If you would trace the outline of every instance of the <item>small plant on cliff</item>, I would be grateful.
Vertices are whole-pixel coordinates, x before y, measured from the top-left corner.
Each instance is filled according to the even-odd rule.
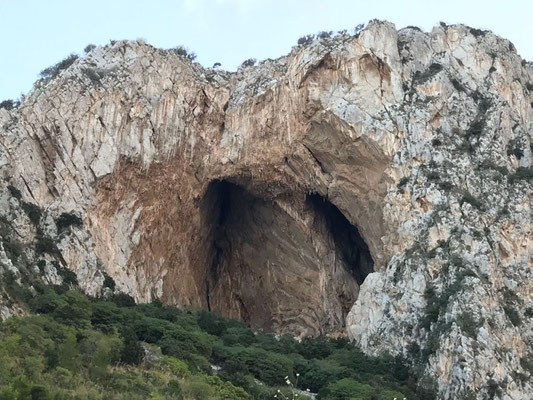
[[[513,182],[521,180],[530,181],[533,179],[533,168],[531,167],[520,167],[516,170],[517,171],[510,176],[509,177],[510,181]]]
[[[22,198],[22,195],[19,189],[18,189],[12,185],[8,185],[7,188],[11,195],[12,196],[19,200],[23,199]]]
[[[9,99],[1,102],[0,103],[0,109],[12,110],[13,109],[17,107],[20,103],[20,102],[16,100]]]
[[[314,39],[314,35],[307,35],[300,37],[297,42],[298,46],[302,46],[310,44]]]
[[[457,317],[457,324],[466,335],[470,337],[476,339],[479,328],[483,325],[483,321],[476,321],[472,314],[468,312],[464,312]]]
[[[60,72],[66,69],[72,65],[79,57],[77,54],[72,54],[67,57],[56,64],[45,69],[40,72],[40,77],[45,80],[49,80],[54,78],[60,74]]]
[[[197,57],[195,53],[180,45],[169,50],[173,52],[179,56],[184,57],[192,61],[196,59],[196,57]]]
[[[88,44],[84,49],[84,54],[88,54],[89,53],[94,49],[96,48],[96,45],[92,44]]]
[[[331,31],[322,31],[318,33],[317,37],[320,39],[325,39],[330,38],[333,32]]]
[[[244,68],[253,66],[255,65],[257,60],[255,58],[251,58],[246,60],[241,64],[241,67],[245,67]]]
[[[506,305],[503,308],[506,315],[513,325],[519,327],[522,323],[522,321],[518,312],[511,306]]]
[[[59,233],[63,232],[72,226],[79,227],[83,226],[82,225],[82,219],[73,213],[62,213],[57,219],[58,220],[55,221],[58,232]]]
[[[471,193],[467,192],[465,192],[460,202],[461,205],[465,203],[468,203],[474,207],[478,209],[482,209],[483,207],[483,203],[472,195]]]
[[[416,71],[414,75],[413,80],[418,84],[422,84],[424,83],[433,77],[440,72],[443,68],[441,64],[436,63],[432,63],[428,68],[428,69],[422,72],[423,71]]]
[[[32,223],[36,226],[39,224],[41,217],[42,212],[41,211],[40,207],[30,202],[23,202],[25,201],[21,202],[21,206],[23,210],[26,214]]]

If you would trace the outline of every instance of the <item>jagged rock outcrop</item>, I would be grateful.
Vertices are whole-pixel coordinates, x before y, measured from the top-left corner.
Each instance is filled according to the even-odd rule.
[[[531,390],[532,365],[531,194],[533,67],[519,58],[511,43],[490,33],[459,26],[438,26],[427,34],[413,27],[397,31],[392,24],[374,21],[355,36],[342,34],[295,48],[288,56],[239,69],[236,73],[204,68],[170,51],[156,49],[142,42],[119,41],[93,50],[53,79],[39,82],[15,111],[0,110],[0,149],[2,236],[0,264],[16,276],[18,257],[25,258],[26,271],[60,283],[73,270],[81,287],[91,294],[99,293],[109,274],[118,288],[142,302],[158,298],[170,305],[215,308],[227,316],[245,319],[255,327],[300,335],[338,332],[346,327],[349,337],[366,352],[403,354],[437,380],[443,399],[473,394],[480,398],[526,399]],[[2,316],[24,311],[4,303]],[[10,231],[22,245],[17,252],[7,237]],[[31,213],[32,205],[39,206],[39,218]]]

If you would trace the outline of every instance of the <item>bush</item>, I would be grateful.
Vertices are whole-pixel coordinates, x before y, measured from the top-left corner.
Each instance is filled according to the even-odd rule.
[[[181,360],[171,357],[167,356],[163,356],[162,361],[162,365],[167,369],[175,376],[179,378],[182,378],[190,375],[190,371],[186,363]]]
[[[122,333],[122,337],[124,344],[124,346],[120,356],[121,361],[127,364],[136,365],[140,364],[143,358],[144,354],[144,350],[139,341],[136,335],[131,330],[125,329]]]
[[[23,247],[21,243],[15,239],[11,237],[2,238],[2,244],[5,252],[9,259],[15,264],[23,253]]]
[[[533,168],[529,167],[519,167],[516,171],[516,172],[512,174],[509,178],[511,182],[515,182],[519,180],[524,180],[529,181],[533,179]]]
[[[518,140],[510,140],[507,146],[507,155],[514,155],[517,159],[521,159],[524,155],[524,153],[522,149]]]
[[[111,297],[111,301],[115,303],[117,305],[121,307],[131,307],[135,306],[135,300],[129,295],[125,293],[121,292],[116,294],[115,294]]]
[[[470,28],[470,33],[476,37],[483,37],[489,31],[477,29],[473,28]]]
[[[113,291],[115,290],[116,286],[116,284],[113,278],[108,275],[108,274],[104,272],[103,274],[104,276],[103,288],[108,288]]]
[[[0,103],[0,109],[3,109],[1,108],[8,110],[8,111],[13,109],[19,106],[20,102],[19,101],[15,101],[11,99],[9,99],[1,102]]]
[[[83,294],[73,291],[59,292],[50,288],[37,288],[37,293],[31,303],[32,309],[48,315],[9,319],[0,323],[0,377],[8,379],[7,387],[16,386],[18,394],[23,393],[28,399],[33,386],[41,384],[49,391],[51,398],[74,398],[77,393],[87,393],[89,398],[97,398],[95,387],[105,388],[105,393],[114,398],[119,395],[133,398],[181,399],[192,394],[202,396],[207,393],[211,398],[243,400],[254,399],[271,400],[280,384],[285,391],[285,376],[294,381],[294,371],[300,372],[298,387],[305,389],[309,387],[323,395],[343,396],[348,389],[365,398],[365,383],[373,382],[375,397],[385,399],[390,395],[404,394],[409,398],[436,398],[416,396],[403,382],[416,382],[400,358],[366,356],[344,340],[318,338],[306,340],[301,344],[289,336],[275,337],[271,334],[259,333],[255,335],[241,322],[223,319],[214,313],[204,312],[193,313],[153,304],[118,306],[113,303],[96,299],[89,300]],[[122,364],[139,364],[143,359],[144,351],[139,339],[153,342],[166,353],[133,368]],[[212,373],[209,361],[210,355],[212,361],[221,367],[216,377],[205,376]],[[220,335],[216,338],[201,329],[197,321]],[[295,351],[301,352],[308,357],[328,357],[306,359]],[[23,374],[27,376],[23,379],[14,381]]]
[[[28,202],[22,202],[21,206],[23,210],[26,214],[32,223],[36,226],[39,224],[41,216],[41,211],[40,207],[32,203]]]
[[[402,188],[409,182],[409,178],[407,177],[402,177],[399,181],[397,186],[398,188]]]
[[[49,237],[44,236],[40,235],[37,235],[35,239],[36,239],[35,250],[38,255],[41,255],[46,253],[51,254],[57,254],[60,252],[59,251],[54,241],[54,240]]]
[[[84,49],[84,53],[87,54],[91,52],[92,50],[96,48],[96,45],[92,44],[88,44]]]
[[[457,323],[458,325],[466,336],[468,336],[474,339],[477,337],[478,330],[481,324],[478,324],[472,315],[467,312],[465,312],[459,315],[458,314]]]
[[[298,46],[304,46],[310,44],[314,39],[314,35],[307,35],[300,37],[297,42]]]
[[[21,200],[22,196],[22,195],[19,189],[18,189],[12,185],[8,185],[7,188],[11,195],[12,196],[16,198],[17,200]]]
[[[343,378],[343,379],[330,383],[326,387],[319,392],[318,397],[319,400],[338,400],[353,399],[370,400],[373,393],[374,392],[371,386],[359,382],[353,379],[347,378]]]
[[[40,72],[40,77],[45,80],[49,80],[54,78],[58,76],[61,72],[71,66],[79,57],[79,56],[75,54],[71,54],[56,64],[45,69]]]
[[[418,84],[422,84],[429,80],[437,74],[443,69],[442,65],[437,63],[432,63],[426,71],[422,72],[420,71],[416,71],[414,76],[413,79]]]
[[[509,306],[504,306],[503,308],[506,315],[513,325],[517,327],[520,326],[522,322],[519,314],[513,307]]]
[[[326,340],[322,339],[318,339],[309,337],[305,337],[298,345],[298,353],[307,359],[322,359],[328,357],[332,353],[334,349],[330,342]]]
[[[254,66],[257,60],[255,58],[251,58],[246,60],[240,66],[244,68]]]
[[[192,52],[183,46],[181,46],[181,45],[174,48],[170,49],[170,51],[181,57],[184,57],[192,61],[196,59],[197,55],[193,52]]]
[[[465,192],[460,202],[461,205],[465,203],[469,203],[470,204],[474,207],[478,209],[482,209],[483,205],[482,202],[477,199],[471,194],[467,192]]]
[[[227,329],[223,335],[220,336],[225,345],[229,346],[236,345],[240,345],[249,346],[255,342],[256,340],[254,333],[250,329],[243,327],[234,327]]]
[[[221,336],[221,335],[226,329],[227,320],[221,317],[218,313],[213,311],[202,310],[197,313],[197,322],[200,328],[204,330],[209,334],[217,336]]]
[[[82,225],[82,219],[73,213],[62,213],[57,219],[55,222],[59,233],[60,233],[72,226],[81,227]]]
[[[326,386],[330,382],[341,379],[345,374],[346,369],[338,365],[335,361],[323,360],[315,360],[310,360],[308,365],[302,369],[297,369],[300,374],[298,383],[301,388],[308,388],[313,392],[318,392],[321,388]]]
[[[476,119],[470,126],[466,132],[467,137],[469,137],[473,135],[477,136],[481,135],[485,126],[485,121],[481,119]]]
[[[205,378],[201,376],[195,376],[181,385],[182,391],[186,398],[189,398],[197,400],[207,400],[211,399],[214,395],[214,389],[207,383]]]

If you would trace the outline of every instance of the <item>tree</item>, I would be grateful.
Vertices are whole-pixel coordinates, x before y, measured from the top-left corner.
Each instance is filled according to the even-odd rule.
[[[58,357],[59,365],[75,373],[81,365],[80,353],[77,344],[75,333],[71,331],[67,333],[65,341],[59,346]]]
[[[143,358],[144,351],[137,337],[133,331],[127,329],[122,332],[122,337],[124,342],[124,346],[122,350],[120,360],[126,364],[139,365]]]

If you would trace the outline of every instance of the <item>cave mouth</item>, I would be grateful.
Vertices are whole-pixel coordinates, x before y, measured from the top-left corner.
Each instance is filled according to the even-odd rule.
[[[347,267],[356,280],[359,286],[363,283],[367,275],[374,271],[374,263],[367,245],[361,236],[357,227],[350,222],[338,208],[324,197],[315,193],[307,194],[307,200],[315,209],[317,213],[322,215],[325,219],[336,247],[342,256]]]
[[[226,317],[243,320],[253,328],[296,335],[316,335],[344,331],[346,316],[358,296],[359,286],[373,269],[373,261],[367,246],[356,227],[350,223],[338,208],[319,194],[289,195],[274,199],[261,198],[239,185],[225,180],[215,180],[210,183],[203,198],[202,217],[205,232],[207,257],[205,268],[205,301],[209,309],[217,311]]]

